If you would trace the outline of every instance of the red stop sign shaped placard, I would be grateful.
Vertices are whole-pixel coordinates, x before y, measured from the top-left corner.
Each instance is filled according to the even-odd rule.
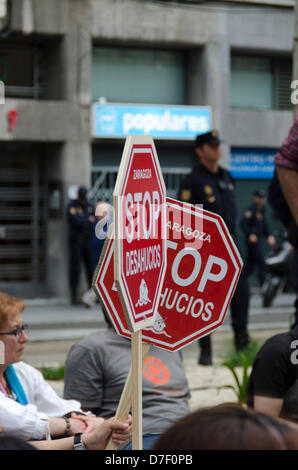
[[[169,351],[176,351],[205,335],[215,330],[223,323],[242,268],[242,261],[235,245],[223,221],[219,216],[187,204],[167,198],[167,267],[161,293],[157,316],[153,325],[142,330],[142,340],[160,347]],[[109,239],[95,275],[93,286],[112,322],[117,333],[128,338],[131,334],[128,328],[125,316],[114,281],[114,270],[113,255],[114,241]]]
[[[166,216],[165,199],[166,191],[153,140],[150,136],[129,136],[126,141],[114,192],[115,222],[115,280],[130,331],[137,331],[153,324],[155,317],[166,266],[166,235],[165,230]]]

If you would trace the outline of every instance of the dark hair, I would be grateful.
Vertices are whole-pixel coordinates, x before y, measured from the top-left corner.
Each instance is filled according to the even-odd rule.
[[[87,192],[88,192],[86,187],[82,186],[80,186],[78,190],[78,197],[81,199],[86,198]]]
[[[168,429],[158,440],[155,444],[153,450],[266,450],[290,450],[297,449],[296,440],[293,430],[285,424],[280,422],[272,417],[259,413],[254,412],[236,404],[224,404],[209,408],[200,409],[192,413],[181,419]]]
[[[1,436],[0,434],[0,451],[5,450],[38,450],[34,446],[30,444],[26,441],[20,438],[11,436],[9,437]]]

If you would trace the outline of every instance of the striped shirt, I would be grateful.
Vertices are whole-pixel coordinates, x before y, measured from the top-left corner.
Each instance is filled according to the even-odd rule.
[[[288,135],[282,144],[278,152],[275,156],[274,160],[274,164],[298,171],[298,115],[297,113],[294,123],[291,128]]]

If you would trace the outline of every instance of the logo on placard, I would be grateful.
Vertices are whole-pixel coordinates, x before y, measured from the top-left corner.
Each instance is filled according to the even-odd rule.
[[[161,360],[156,357],[152,356],[147,356],[143,369],[143,375],[150,381],[156,385],[163,385],[169,382],[170,376],[170,372],[166,366]]]
[[[146,330],[150,330],[154,332],[156,334],[164,334],[168,337],[170,338],[172,337],[165,332],[166,324],[164,320],[161,315],[157,312],[155,321],[153,325],[147,328],[144,329]]]
[[[139,288],[139,298],[136,304],[136,306],[141,306],[146,305],[146,304],[151,302],[151,301],[148,296],[148,288],[146,283],[144,279],[142,279]]]

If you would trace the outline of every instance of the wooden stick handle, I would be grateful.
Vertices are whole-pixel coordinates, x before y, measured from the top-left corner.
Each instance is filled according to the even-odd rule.
[[[132,404],[132,367],[131,367],[127,377],[126,383],[125,383],[122,394],[120,399],[115,417],[120,421],[123,422],[126,420],[131,408]],[[142,367],[143,367],[151,345],[147,343],[142,343]],[[107,450],[117,450],[117,445],[113,442],[111,436],[105,448]]]
[[[132,450],[142,450],[142,446],[143,442],[142,437],[142,342],[141,344],[142,336],[142,332],[140,329],[139,331],[132,333],[132,341],[131,345],[132,349],[132,366],[131,364],[132,372],[132,419],[133,417],[132,426]]]

